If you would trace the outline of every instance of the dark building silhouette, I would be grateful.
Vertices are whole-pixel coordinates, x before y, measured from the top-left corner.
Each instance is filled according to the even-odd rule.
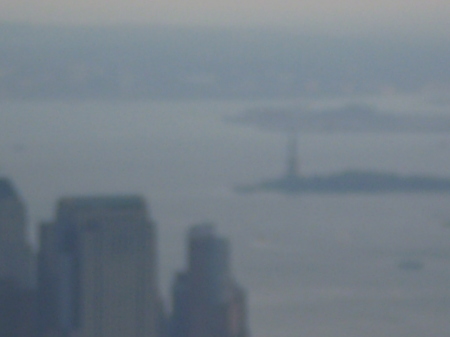
[[[186,272],[177,273],[173,288],[173,310],[170,329],[172,337],[248,337],[247,327],[246,306],[245,292],[233,280],[230,268],[230,253],[229,242],[216,234],[214,226],[210,224],[201,224],[191,228],[188,238],[188,264]]]
[[[43,225],[41,231],[41,250],[39,256],[39,280],[42,336],[96,337],[159,337],[161,305],[157,283],[156,240],[155,225],[148,217],[144,200],[137,196],[120,196],[118,197],[99,197],[65,198],[59,201],[55,224]]]
[[[59,261],[57,251],[58,248],[56,231],[51,224],[42,224],[40,227],[39,239],[40,245],[40,249],[38,253],[38,308],[39,306],[38,330],[40,336],[58,336],[59,331],[58,316],[59,318],[58,305],[58,267]]]
[[[26,213],[24,204],[9,179],[1,178],[0,183],[0,337],[28,337],[35,336],[36,330],[36,292],[34,274],[34,254],[26,238]]]

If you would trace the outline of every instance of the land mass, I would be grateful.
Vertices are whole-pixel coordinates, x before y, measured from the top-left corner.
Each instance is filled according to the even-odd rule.
[[[387,193],[391,192],[406,193],[435,192],[446,193],[450,193],[450,178],[444,178],[422,175],[407,176],[386,172],[375,172],[365,171],[350,170],[326,175],[314,175],[310,176],[290,175],[289,174],[277,179],[269,179],[255,184],[239,185],[235,187],[235,191],[239,193],[252,193],[266,191],[272,191],[284,194],[319,193]]]
[[[235,191],[239,193],[252,193],[266,191],[272,191],[284,194],[324,193],[389,193],[393,192],[402,193],[412,193],[431,192],[450,193],[450,177],[438,177],[427,175],[403,175],[390,172],[363,170],[346,170],[326,175],[315,175],[307,176],[300,173],[299,167],[297,138],[295,133],[290,135],[287,147],[286,169],[283,175],[279,178],[264,180],[259,183],[235,186]]]

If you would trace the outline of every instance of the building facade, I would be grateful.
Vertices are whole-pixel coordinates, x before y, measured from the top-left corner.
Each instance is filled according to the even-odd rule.
[[[188,237],[188,265],[186,271],[177,274],[173,287],[173,310],[171,322],[171,337],[248,337],[245,292],[237,285],[232,276],[230,266],[230,253],[229,242],[216,234],[215,227],[209,223],[191,227]]]
[[[144,200],[136,195],[124,197],[99,197],[65,198],[59,201],[56,222],[43,226],[41,232],[42,247],[39,260],[41,269],[40,278],[41,282],[42,304],[47,303],[47,312],[43,311],[45,326],[43,330],[46,336],[58,335],[74,337],[159,337],[160,301],[157,282],[156,234],[154,224],[149,218]]]

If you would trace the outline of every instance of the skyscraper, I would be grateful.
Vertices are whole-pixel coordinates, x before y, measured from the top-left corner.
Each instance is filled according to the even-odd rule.
[[[201,224],[191,228],[188,237],[188,267],[186,271],[178,274],[173,286],[173,313],[171,323],[171,329],[172,337],[247,337],[246,299],[244,291],[234,282],[230,268],[230,255],[229,242],[216,234],[214,226],[210,224]]]
[[[33,274],[33,257],[31,248],[26,238],[26,214],[25,207],[22,200],[9,180],[4,178],[0,180],[0,280],[9,280],[17,286],[25,289],[33,287],[34,283]]]
[[[25,207],[21,199],[11,183],[8,179],[2,178],[0,181],[0,336],[5,337],[27,337],[32,336],[35,330],[35,305],[34,258],[32,249],[26,237],[26,216]]]
[[[43,226],[41,235],[43,247],[40,256],[42,289],[43,297],[51,299],[53,304],[47,306],[47,332],[54,326],[63,335],[77,337],[157,337],[160,302],[157,283],[157,271],[155,226],[148,217],[144,200],[136,195],[125,197],[99,197],[65,198],[59,202],[55,224]],[[51,313],[56,310],[57,319],[52,324]]]

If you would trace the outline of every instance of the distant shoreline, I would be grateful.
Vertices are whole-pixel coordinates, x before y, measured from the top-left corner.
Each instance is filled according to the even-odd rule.
[[[429,192],[450,193],[450,178],[444,178],[422,175],[415,175],[407,176],[386,172],[354,171],[344,171],[328,175],[298,176],[284,176],[278,179],[273,179],[265,180],[260,183],[239,185],[234,188],[235,192],[242,194],[264,192],[276,192],[284,194],[319,193],[332,193],[336,194],[353,193],[416,193]]]

